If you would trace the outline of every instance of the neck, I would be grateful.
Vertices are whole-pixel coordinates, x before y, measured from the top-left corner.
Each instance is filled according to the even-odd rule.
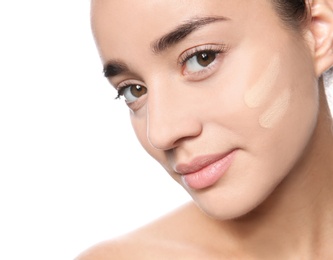
[[[247,248],[250,252],[254,250],[256,255],[260,249],[261,259],[273,259],[268,257],[274,252],[281,259],[289,259],[287,258],[281,258],[284,254],[290,256],[291,251],[299,258],[303,255],[305,259],[311,257],[317,258],[326,254],[332,256],[333,232],[333,148],[332,119],[330,115],[324,92],[322,87],[321,98],[321,104],[317,127],[314,132],[312,139],[299,163],[288,176],[276,189],[272,195],[259,207],[247,215],[239,219],[227,222],[225,228],[231,232],[235,238],[235,241],[242,241],[243,248]]]

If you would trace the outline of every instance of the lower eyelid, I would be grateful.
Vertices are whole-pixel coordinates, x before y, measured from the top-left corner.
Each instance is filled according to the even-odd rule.
[[[146,94],[142,96],[135,101],[128,103],[127,102],[127,106],[133,111],[136,111],[140,109],[143,105],[144,107],[144,105],[146,101],[148,92],[147,94],[146,92]]]

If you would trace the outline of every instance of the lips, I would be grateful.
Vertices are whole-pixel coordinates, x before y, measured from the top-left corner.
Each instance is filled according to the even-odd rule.
[[[190,188],[195,189],[202,189],[207,188],[213,185],[224,175],[231,165],[236,154],[237,150],[233,150],[226,153],[203,156],[198,157],[194,159],[191,163],[187,164],[182,164],[176,165],[175,170],[178,173],[182,175],[182,180],[184,184]]]

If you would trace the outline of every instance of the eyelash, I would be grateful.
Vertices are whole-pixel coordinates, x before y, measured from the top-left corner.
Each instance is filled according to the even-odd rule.
[[[117,97],[116,95],[115,100],[119,100],[118,99],[120,100],[122,96],[122,89],[118,89],[117,92]]]
[[[116,89],[117,93],[117,97],[116,95],[115,100],[119,100],[118,99],[120,100],[123,95],[123,93],[126,88],[131,86],[132,85],[138,85],[138,84],[130,82],[126,82],[125,84],[120,84]]]
[[[186,63],[188,61],[195,56],[205,52],[212,54],[222,54],[227,52],[228,50],[227,46],[225,45],[207,45],[203,46],[199,46],[186,51],[181,55],[178,64],[183,67]]]

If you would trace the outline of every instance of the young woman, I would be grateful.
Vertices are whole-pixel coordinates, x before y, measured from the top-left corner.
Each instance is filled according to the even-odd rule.
[[[118,92],[118,97],[125,100],[131,112],[131,120],[138,138],[149,154],[159,161],[172,178],[186,189],[193,198],[193,202],[148,226],[118,239],[103,243],[82,254],[78,259],[267,259],[333,259],[333,144],[332,121],[324,88],[323,74],[333,65],[333,0],[194,0],[188,1],[164,0],[93,0],[92,5],[92,27],[103,62],[105,75]]]

